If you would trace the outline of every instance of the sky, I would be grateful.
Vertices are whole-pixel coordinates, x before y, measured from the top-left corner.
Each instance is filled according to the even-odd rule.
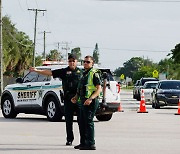
[[[8,15],[13,23],[19,31],[24,31],[33,41],[34,37],[34,29],[35,11],[28,11],[28,9],[37,9],[46,10],[44,13],[39,11],[37,18],[36,49],[36,55],[42,54],[44,50],[43,34],[42,32],[46,31],[46,53],[53,49],[58,49],[58,41],[60,45],[58,50],[65,56],[67,52],[61,48],[65,48],[65,42],[68,43],[69,51],[76,47],[81,47],[82,58],[87,55],[92,55],[96,43],[98,43],[99,51],[100,54],[99,59],[102,67],[107,67],[113,70],[117,69],[119,67],[123,66],[123,63],[129,60],[133,57],[137,57],[148,58],[154,62],[158,62],[167,57],[167,55],[171,50],[175,48],[175,45],[180,43],[180,0],[114,0],[54,0],[2,0],[2,16]]]

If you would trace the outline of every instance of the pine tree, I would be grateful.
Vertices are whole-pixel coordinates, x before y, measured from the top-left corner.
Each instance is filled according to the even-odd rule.
[[[99,62],[99,51],[98,44],[96,42],[95,48],[93,52],[93,55],[94,61],[97,65]]]

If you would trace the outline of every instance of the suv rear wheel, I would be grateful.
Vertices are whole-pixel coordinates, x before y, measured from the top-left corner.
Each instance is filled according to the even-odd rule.
[[[54,122],[61,121],[62,119],[62,114],[58,104],[55,98],[54,97],[50,97],[47,101],[46,110],[47,119],[50,121]]]
[[[14,109],[14,106],[12,98],[9,96],[4,96],[6,97],[2,98],[1,106],[2,110],[2,113],[5,118],[14,118],[18,115],[17,114]]]
[[[112,114],[106,114],[104,115],[97,115],[96,118],[100,121],[108,121],[112,118]]]

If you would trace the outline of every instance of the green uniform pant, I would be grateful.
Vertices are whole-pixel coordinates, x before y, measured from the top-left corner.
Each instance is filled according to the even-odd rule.
[[[77,121],[79,125],[79,120],[80,108],[80,104],[73,104],[70,99],[65,99],[64,102],[64,107],[65,119],[66,125],[67,141],[72,142],[74,139],[73,126],[73,122],[74,112],[78,113],[77,114]],[[81,136],[81,133],[80,134]]]
[[[95,101],[94,99],[90,105],[83,105],[83,104],[85,100],[82,100],[81,102],[82,104],[80,114],[80,131],[82,135],[82,140],[81,144],[85,144],[86,146],[90,146],[95,144],[94,135],[95,134],[94,131],[94,124],[93,119],[95,115],[97,109],[99,105],[99,103],[97,99],[95,99]]]

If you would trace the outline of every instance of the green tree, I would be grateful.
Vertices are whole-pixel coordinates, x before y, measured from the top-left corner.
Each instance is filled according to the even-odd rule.
[[[60,61],[62,58],[61,54],[57,51],[59,50],[53,49],[55,50],[51,50],[50,53],[46,55],[46,59],[52,61]]]
[[[35,57],[35,65],[38,66],[42,66],[43,63],[42,62],[43,56],[39,56],[41,55]]]
[[[173,67],[174,66],[172,78],[170,75],[171,78],[180,79],[180,44],[177,44],[174,49],[172,49],[170,54],[167,55],[171,55],[171,59],[172,59],[174,63]]]
[[[180,79],[180,64],[174,63],[174,60],[171,58],[167,59],[169,58],[164,58],[166,59],[161,60],[158,65],[159,72],[162,73],[166,73],[167,79]]]
[[[117,75],[115,76],[121,76],[119,75],[123,74],[127,77],[133,78],[134,71],[135,72],[137,72],[143,65],[143,59],[140,57],[134,57],[124,63],[123,66],[124,67],[121,67],[117,69],[116,69],[114,73]]]
[[[99,51],[98,44],[96,42],[95,48],[93,52],[93,55],[94,61],[97,65],[99,62]]]
[[[3,36],[3,51],[4,55],[3,60],[4,64],[4,68],[3,70],[5,75],[13,76],[17,76],[22,75],[22,74],[26,68],[27,69],[30,65],[32,59],[33,47],[32,48],[33,43],[32,42],[27,35],[23,32],[19,31],[16,29],[14,24],[13,24],[8,16],[4,16],[2,20],[3,24],[2,28]]]
[[[143,66],[136,72],[134,72],[133,77],[134,82],[135,81],[141,78],[142,77],[153,77],[153,72],[156,68],[152,66]]]
[[[174,49],[172,49],[170,54],[167,55],[172,55],[172,57],[171,57],[174,61],[176,63],[180,64],[180,44],[177,44]]]
[[[123,74],[127,77],[128,77],[132,78],[133,82],[137,82],[135,81],[139,79],[142,77],[152,77],[152,72],[156,69],[158,65],[154,63],[150,60],[148,59],[144,59],[140,57],[134,57],[124,63],[123,66],[124,67],[121,67],[117,69],[116,69],[114,73],[119,77],[122,73]]]
[[[81,61],[81,51],[80,47],[77,47],[71,50],[71,54],[73,54],[77,56],[78,61]]]

